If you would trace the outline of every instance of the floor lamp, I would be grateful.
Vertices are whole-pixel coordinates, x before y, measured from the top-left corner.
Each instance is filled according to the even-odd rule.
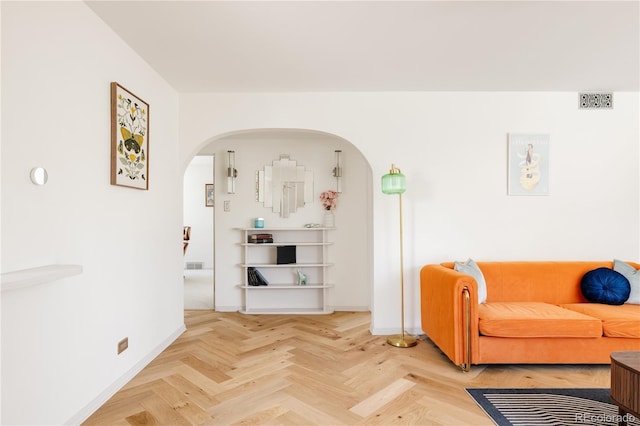
[[[400,272],[401,294],[401,334],[388,336],[387,343],[393,346],[403,348],[415,346],[418,343],[415,337],[405,333],[404,320],[404,283],[403,250],[402,194],[406,191],[406,182],[405,177],[393,163],[390,172],[382,177],[382,191],[384,194],[399,195],[400,234]]]

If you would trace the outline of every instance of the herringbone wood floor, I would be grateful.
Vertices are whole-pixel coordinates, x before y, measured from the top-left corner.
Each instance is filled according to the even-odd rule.
[[[369,332],[370,314],[361,312],[315,316],[251,315],[205,311],[185,311],[187,331],[87,420],[86,425],[150,424],[173,425],[202,424],[216,425],[245,424],[291,425],[493,425],[491,421],[465,392],[465,387],[609,387],[609,366],[474,366],[469,374],[455,366],[423,335],[416,347],[403,349],[387,345],[385,336],[371,336]]]

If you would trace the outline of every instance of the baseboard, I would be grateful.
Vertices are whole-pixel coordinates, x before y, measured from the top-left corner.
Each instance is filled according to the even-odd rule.
[[[367,306],[340,306],[338,307],[332,307],[333,310],[337,312],[369,312],[370,308]]]
[[[371,328],[370,331],[372,335],[392,335],[401,333],[399,328]],[[425,333],[419,328],[405,328],[405,332],[417,336]]]
[[[155,358],[179,337],[183,333],[187,330],[183,323],[179,328],[170,335],[154,349],[128,371],[114,382],[99,395],[95,398],[81,410],[64,423],[66,425],[77,425],[81,424],[85,421],[99,408],[134,377]]]
[[[242,310],[244,308],[241,306],[216,306],[215,309],[216,312],[237,312]]]
[[[335,311],[354,312],[370,311],[370,308],[367,306],[340,306],[338,307],[331,307],[329,308]],[[237,312],[243,310],[243,307],[239,306],[217,306],[215,309],[216,312]]]

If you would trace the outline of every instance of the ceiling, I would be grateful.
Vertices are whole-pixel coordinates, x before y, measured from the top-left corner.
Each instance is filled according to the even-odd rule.
[[[632,1],[387,1],[87,1],[88,6],[179,92],[384,91],[639,91],[640,74],[640,1]]]

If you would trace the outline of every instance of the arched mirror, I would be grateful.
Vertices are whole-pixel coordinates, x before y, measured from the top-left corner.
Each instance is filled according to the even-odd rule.
[[[304,166],[297,165],[296,161],[290,159],[288,155],[281,155],[279,160],[272,161],[272,165],[265,165],[264,170],[259,170],[257,174],[257,197],[258,201],[263,203],[264,207],[271,208],[274,213],[280,213],[280,216],[286,218],[292,213],[296,213],[297,209],[313,201],[313,172],[306,170]]]

